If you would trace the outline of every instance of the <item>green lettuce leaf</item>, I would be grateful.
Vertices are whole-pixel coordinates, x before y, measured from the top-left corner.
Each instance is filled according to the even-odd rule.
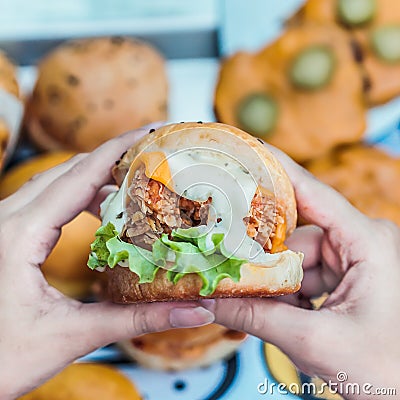
[[[185,229],[178,229],[173,231],[170,236],[163,234],[153,245],[151,252],[129,243],[124,242],[119,238],[118,233],[111,222],[97,230],[95,240],[92,244],[88,264],[91,269],[108,266],[113,269],[119,262],[127,262],[130,270],[139,276],[139,283],[152,282],[160,266],[167,269],[167,278],[175,284],[187,273],[196,273],[201,277],[203,284],[200,292],[200,296],[207,296],[212,294],[221,280],[228,277],[237,283],[240,279],[240,266],[247,261],[230,256],[224,246],[224,233],[207,233],[207,227],[202,226]]]
[[[99,228],[95,234],[96,238],[91,245],[91,253],[87,265],[92,269],[99,268],[107,266],[113,269],[119,262],[127,260],[130,270],[139,276],[139,283],[152,282],[159,267],[154,264],[151,252],[134,245],[124,242],[118,237],[118,233],[113,224],[109,222],[108,224]]]
[[[208,296],[214,293],[218,284],[221,280],[225,278],[229,278],[236,282],[240,282],[240,267],[246,261],[242,260],[225,259],[222,263],[215,267],[204,271],[198,272],[197,273],[201,278],[203,282],[202,288],[199,292],[201,296]],[[185,273],[174,273],[173,271],[169,271],[169,274],[167,274],[167,278],[175,284],[183,277],[184,277]]]
[[[153,261],[152,253],[149,251],[128,243],[124,242],[118,237],[114,237],[107,242],[106,245],[110,253],[108,260],[108,266],[113,269],[120,261],[128,261],[128,265],[130,270],[139,276],[139,283],[148,283],[153,282],[157,271],[159,268]]]
[[[107,225],[101,227],[97,230],[95,234],[96,238],[91,245],[91,252],[87,265],[93,270],[98,267],[104,267],[108,265],[108,258],[110,254],[106,246],[107,241],[119,235],[112,223],[108,223]]]

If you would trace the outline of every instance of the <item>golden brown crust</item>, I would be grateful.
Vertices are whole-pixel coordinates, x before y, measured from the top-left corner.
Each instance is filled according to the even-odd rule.
[[[60,46],[44,58],[39,65],[38,79],[32,95],[28,102],[25,123],[33,139],[39,147],[47,149],[67,149],[81,151],[90,151],[105,141],[124,132],[158,120],[165,120],[167,116],[167,103],[168,85],[163,57],[155,49],[143,42],[125,38],[98,38],[72,41]]]
[[[147,334],[131,340],[124,341],[119,343],[120,347],[125,351],[127,355],[135,360],[144,367],[153,369],[170,371],[183,370],[206,366],[228,356],[238,348],[247,336],[245,333],[234,331],[216,324],[209,325],[195,328],[179,329],[174,329],[162,332]]]
[[[337,145],[357,141],[362,137],[366,126],[366,110],[363,91],[363,81],[359,66],[354,60],[349,37],[344,31],[334,26],[305,25],[292,27],[284,32],[280,38],[257,53],[252,54],[240,52],[225,60],[221,66],[214,102],[218,120],[231,125],[240,126],[237,114],[237,110],[240,104],[246,97],[255,93],[262,93],[273,97],[277,103],[279,111],[278,119],[275,127],[264,139],[273,145],[281,149],[297,161],[302,162],[324,154]],[[288,71],[294,58],[301,50],[316,45],[322,45],[331,48],[336,60],[336,68],[331,81],[326,87],[312,92],[294,88],[288,76]]]

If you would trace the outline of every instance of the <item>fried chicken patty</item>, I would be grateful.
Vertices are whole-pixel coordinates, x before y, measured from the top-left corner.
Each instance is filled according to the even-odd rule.
[[[211,196],[204,202],[194,201],[180,196],[170,190],[163,184],[146,176],[144,165],[135,172],[134,178],[128,190],[130,201],[127,207],[127,219],[121,239],[144,248],[151,249],[151,245],[164,233],[170,234],[175,228],[187,228],[207,224],[209,215],[209,206],[212,200]],[[254,195],[249,213],[243,220],[247,228],[247,235],[263,246],[264,250],[271,253],[278,252],[286,249],[283,243],[285,239],[286,227],[284,215],[281,207],[275,202],[275,198],[271,192],[258,189]]]

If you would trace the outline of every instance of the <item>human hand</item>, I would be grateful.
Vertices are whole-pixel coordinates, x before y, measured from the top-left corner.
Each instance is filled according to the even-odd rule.
[[[64,296],[54,288],[48,285],[39,268],[58,240],[62,226],[70,221],[84,209],[97,210],[103,197],[102,188],[111,181],[110,171],[113,164],[125,150],[149,130],[142,129],[109,141],[90,154],[77,155],[70,160],[42,174],[37,175],[14,194],[0,202],[0,358],[1,362],[0,385],[0,399],[13,399],[43,382],[77,358],[101,346],[149,332],[166,330],[175,327],[199,326],[213,321],[213,314],[193,303],[176,303],[133,305],[118,305],[106,303],[84,304]]]
[[[206,300],[201,303],[215,314],[216,322],[232,329],[245,331],[280,347],[303,373],[339,383],[337,375],[341,370],[347,373],[349,383],[370,384],[377,388],[395,388],[400,393],[398,374],[400,370],[400,343],[398,337],[400,326],[400,228],[388,221],[370,219],[355,209],[338,193],[321,183],[283,154],[275,149],[271,149],[283,164],[294,185],[300,216],[316,225],[298,228],[287,242],[290,249],[305,252],[304,279],[296,305],[274,299],[236,299]],[[325,292],[331,293],[319,311],[301,308],[305,299],[321,295]],[[362,394],[342,393],[347,398],[374,398],[374,396]]]

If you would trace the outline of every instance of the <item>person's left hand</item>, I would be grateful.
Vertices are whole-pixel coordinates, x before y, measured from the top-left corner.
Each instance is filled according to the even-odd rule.
[[[41,272],[40,267],[55,245],[60,235],[61,227],[70,221],[84,209],[97,210],[102,197],[101,188],[111,181],[110,171],[116,159],[139,138],[147,133],[148,129],[142,129],[109,141],[90,154],[77,155],[67,162],[33,178],[14,194],[0,202],[0,355],[1,363],[0,386],[0,399],[14,398],[35,387],[59,371],[75,359],[99,347],[122,339],[126,339],[146,333],[178,327],[197,326],[213,322],[213,314],[194,303],[176,303],[133,305],[118,305],[107,303],[84,304],[64,296],[54,288],[48,285]]]

